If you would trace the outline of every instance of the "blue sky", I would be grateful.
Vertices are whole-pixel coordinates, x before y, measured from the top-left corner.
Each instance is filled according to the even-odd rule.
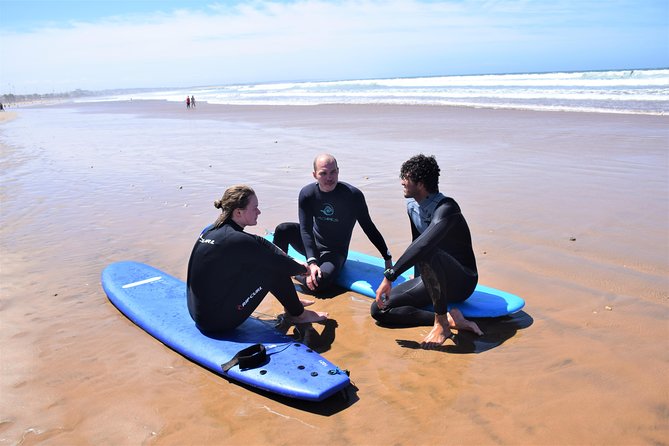
[[[293,80],[327,80],[468,74],[568,71],[669,67],[669,0],[487,0],[444,0],[338,1],[316,0],[282,1],[208,1],[136,0],[130,1],[0,0],[0,93],[50,93],[79,89],[96,90],[120,88],[181,87]]]

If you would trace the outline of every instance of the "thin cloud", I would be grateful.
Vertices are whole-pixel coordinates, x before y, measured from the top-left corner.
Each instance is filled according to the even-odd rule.
[[[667,60],[667,55],[654,55],[668,45],[656,42],[663,29],[662,19],[652,17],[663,9],[661,4],[653,9],[646,5],[633,9],[637,2],[597,3],[579,2],[456,1],[424,2],[415,0],[330,2],[313,1],[212,4],[206,9],[179,9],[169,12],[109,16],[93,21],[75,20],[26,32],[0,32],[3,64],[0,73],[0,90],[22,93],[92,89],[204,85],[263,81],[389,77],[470,73],[598,69],[652,66]],[[638,53],[639,47],[652,48],[650,53]]]

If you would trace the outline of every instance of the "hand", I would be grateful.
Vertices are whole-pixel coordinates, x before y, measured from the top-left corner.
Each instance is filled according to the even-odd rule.
[[[382,298],[383,294],[389,298],[392,287],[392,283],[385,277],[379,286],[376,291],[376,302],[378,307],[382,310],[385,308],[385,304]]]
[[[320,279],[322,274],[320,268],[317,264],[313,263],[308,265],[308,270],[309,268],[308,274],[306,279],[306,283],[308,288],[313,291],[318,287],[318,282]]]
[[[392,258],[385,260],[385,268],[386,270],[392,267]]]

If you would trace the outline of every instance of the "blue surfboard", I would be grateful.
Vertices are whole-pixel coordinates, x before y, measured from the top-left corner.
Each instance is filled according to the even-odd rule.
[[[184,282],[148,265],[130,261],[109,264],[102,272],[102,286],[112,303],[128,318],[158,340],[189,359],[229,379],[272,393],[301,400],[321,401],[350,385],[348,374],[308,347],[280,333],[270,323],[252,317],[227,335],[214,338],[206,336],[198,330],[187,309],[186,286]],[[237,364],[225,372],[221,367],[242,350],[261,343],[266,349],[267,358],[264,364],[254,368],[243,369]]]
[[[341,287],[375,299],[375,293],[383,278],[383,273],[385,266],[383,259],[355,251],[349,251],[347,259],[335,283]],[[478,285],[472,295],[464,301],[450,306],[459,309],[465,317],[498,317],[510,315],[521,310],[526,302],[520,297],[504,291],[482,285]],[[399,276],[393,285],[396,285],[410,279],[415,271],[411,268]],[[305,257],[291,247],[287,255],[304,262]],[[273,233],[265,235],[268,240],[273,241]]]

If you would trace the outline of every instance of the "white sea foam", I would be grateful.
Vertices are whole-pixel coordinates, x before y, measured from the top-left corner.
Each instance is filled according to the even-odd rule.
[[[184,101],[186,96],[194,95],[199,102],[239,105],[390,104],[447,105],[512,109],[583,111],[594,112],[657,114],[669,114],[669,69],[644,69],[611,71],[476,75],[330,81],[285,82],[214,86],[141,92],[104,98],[108,100],[155,99],[174,101]]]

